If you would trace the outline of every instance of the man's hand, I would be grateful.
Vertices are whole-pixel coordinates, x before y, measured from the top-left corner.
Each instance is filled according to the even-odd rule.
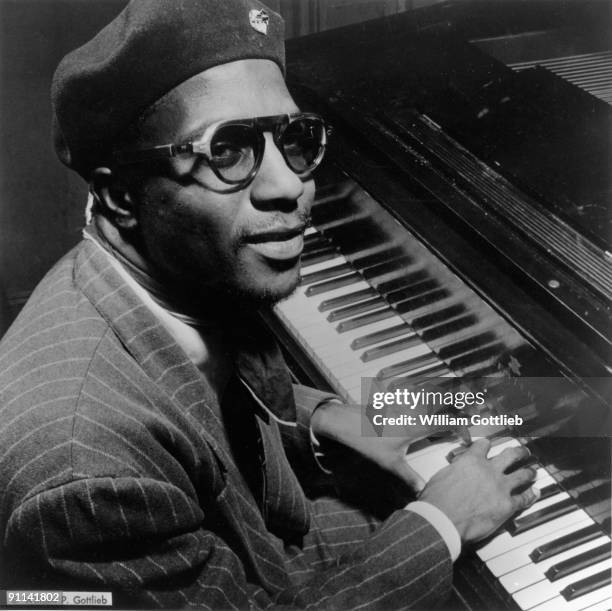
[[[463,542],[473,542],[484,538],[493,532],[514,514],[526,508],[536,500],[537,496],[531,488],[524,489],[535,479],[535,470],[531,468],[520,468],[508,474],[505,473],[514,463],[527,457],[529,452],[524,448],[509,448],[493,458],[487,459],[490,443],[485,438],[474,442],[472,446],[446,467],[434,475],[423,490],[419,500],[430,503],[444,512],[456,527]]]
[[[405,427],[406,436],[398,437],[381,437],[377,436],[368,419],[363,417],[361,407],[330,401],[317,408],[313,414],[311,424],[313,432],[318,440],[330,439],[350,448],[382,468],[392,473],[400,478],[416,491],[420,491],[425,485],[424,480],[411,468],[406,460],[406,453],[411,443],[435,431],[435,427]]]

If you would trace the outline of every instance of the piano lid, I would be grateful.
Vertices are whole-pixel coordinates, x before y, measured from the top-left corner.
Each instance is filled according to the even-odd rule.
[[[505,63],[522,62],[537,54],[599,52],[611,44],[609,4],[601,2],[512,1],[445,4],[292,40],[288,44],[288,81],[301,105],[317,108],[339,129],[329,148],[339,164],[384,204],[385,193],[399,193],[407,184],[406,203],[389,203],[395,215],[412,228],[421,240],[533,338],[546,340],[552,352],[559,339],[542,337],[542,321],[547,316],[597,352],[604,362],[604,370],[612,371],[610,329],[612,294],[612,221],[609,211],[612,183],[610,167],[610,105],[542,66],[516,70]],[[511,288],[496,297],[496,284],[477,270],[471,278],[474,260],[453,261],[456,252],[446,252],[432,215],[445,219],[447,227],[465,232],[467,242],[481,250],[478,261],[492,263],[518,287],[536,298],[540,306],[511,303]],[[416,201],[408,196],[412,187],[421,189]],[[553,51],[543,50],[542,43],[552,43]],[[571,341],[564,350],[572,354]]]
[[[610,169],[610,106],[544,67],[525,68],[525,55],[519,55],[509,47],[531,47],[530,56],[569,53],[585,49],[606,52],[612,40],[609,7],[606,2],[477,2],[447,4],[343,28],[288,42],[289,81],[306,84],[330,102],[336,97],[369,114],[383,113],[393,120],[409,107],[428,114],[443,130],[515,184],[539,199],[551,212],[602,249],[612,251],[612,219],[608,211],[612,192],[612,173]],[[497,59],[493,55],[524,59],[517,72]],[[600,61],[601,79],[610,78],[605,53]]]

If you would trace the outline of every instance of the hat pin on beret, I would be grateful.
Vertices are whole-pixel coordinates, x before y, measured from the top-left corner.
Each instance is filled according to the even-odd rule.
[[[257,31],[267,36],[267,32],[269,20],[269,15],[263,10],[252,9],[249,13],[249,20],[252,27]]]

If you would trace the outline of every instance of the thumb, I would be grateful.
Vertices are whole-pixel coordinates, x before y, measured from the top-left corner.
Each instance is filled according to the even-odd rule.
[[[516,512],[521,511],[529,507],[539,499],[541,495],[540,489],[533,487],[528,488],[519,494],[513,496],[513,499]]]
[[[408,484],[414,491],[418,493],[424,488],[426,483],[424,479],[409,465],[408,460],[405,458],[399,462],[394,470],[395,474]]]
[[[485,438],[481,438],[474,441],[468,449],[467,451],[473,454],[479,455],[486,458],[490,448],[491,444],[489,440]]]

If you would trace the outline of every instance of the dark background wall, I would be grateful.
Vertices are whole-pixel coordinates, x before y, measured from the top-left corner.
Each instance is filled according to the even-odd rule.
[[[64,168],[55,157],[51,139],[50,83],[55,68],[64,55],[90,38],[122,9],[127,0],[0,0],[0,336],[8,322],[19,310],[36,284],[53,263],[79,240],[87,191],[85,183],[75,174]],[[431,4],[437,0],[270,0],[266,3],[286,17],[288,37],[295,36]]]

